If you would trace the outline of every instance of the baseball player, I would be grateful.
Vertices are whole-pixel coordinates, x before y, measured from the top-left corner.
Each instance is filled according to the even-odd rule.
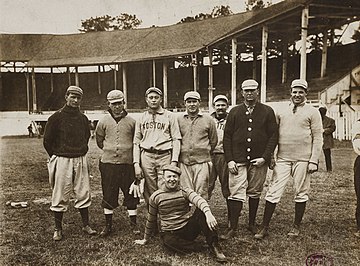
[[[99,163],[99,167],[101,175],[101,180],[103,195],[102,206],[104,210],[106,225],[100,234],[103,237],[110,235],[112,228],[112,220],[114,209],[118,206],[119,194],[119,189],[123,191],[124,199],[123,206],[127,207],[127,211],[130,218],[130,224],[134,233],[140,233],[136,226],[137,206],[139,199],[134,197],[129,191],[131,185],[134,181],[133,152],[133,140],[135,128],[135,120],[128,116],[124,106],[125,102],[123,93],[119,90],[112,90],[107,95],[108,106],[109,108],[108,113],[98,123],[95,130],[96,142],[98,146],[103,152]]]
[[[136,123],[134,139],[134,146],[133,157],[136,179],[140,180],[145,177],[144,198],[147,203],[152,193],[161,187],[163,181],[161,177],[163,173],[161,169],[164,165],[171,164],[176,166],[178,162],[180,150],[180,143],[181,137],[177,120],[173,113],[162,108],[161,104],[163,95],[161,90],[155,87],[151,87],[145,91],[145,99],[148,106],[148,110],[144,112]]]
[[[300,225],[305,211],[306,203],[309,199],[310,179],[310,174],[318,170],[318,162],[321,152],[323,143],[323,139],[322,135],[323,131],[321,117],[317,109],[306,103],[306,97],[308,90],[308,85],[305,79],[294,79],[291,84],[291,95],[289,107],[279,110],[276,114],[279,126],[279,136],[277,156],[276,162],[273,173],[273,177],[265,197],[266,202],[265,207],[262,228],[259,233],[255,235],[255,239],[262,239],[268,235],[269,224],[277,203],[279,202],[288,181],[292,177],[294,181],[295,199],[295,217],[293,227],[287,236],[298,236],[300,232]]]
[[[211,117],[200,112],[200,93],[193,91],[185,92],[184,98],[186,113],[178,117],[179,124],[182,140],[179,164],[182,173],[180,180],[182,187],[187,187],[192,189],[205,199],[208,199],[209,193],[209,177],[212,170],[211,154],[215,149],[218,140],[215,123]]]
[[[235,235],[238,226],[238,222],[240,214],[248,195],[249,213],[248,230],[255,235],[256,231],[255,224],[257,211],[261,194],[266,177],[267,169],[271,161],[272,154],[277,144],[278,136],[278,128],[274,112],[272,108],[257,101],[259,96],[258,83],[252,79],[247,79],[242,84],[242,94],[244,98],[244,102],[233,108],[228,115],[225,127],[223,144],[224,146],[225,158],[227,162],[229,171],[229,185],[230,195],[227,199],[229,226],[230,225],[229,231],[221,238],[230,239]]]
[[[224,95],[218,95],[213,99],[213,104],[215,111],[211,115],[216,125],[217,134],[218,138],[218,142],[211,156],[213,165],[213,168],[209,180],[209,200],[215,187],[215,183],[218,176],[221,185],[222,195],[226,200],[229,195],[228,179],[229,175],[228,172],[227,163],[225,159],[223,147],[223,137],[226,120],[228,114],[227,110],[229,106],[228,103],[228,98]]]
[[[71,193],[72,191],[75,195],[75,206],[80,212],[82,218],[83,226],[82,230],[89,235],[95,235],[96,231],[89,226],[89,222],[88,207],[91,205],[89,172],[86,154],[88,151],[88,141],[90,137],[89,120],[79,109],[83,94],[82,89],[76,86],[69,86],[65,95],[66,105],[49,117],[45,130],[43,142],[45,148],[50,158],[48,163],[49,179],[52,190],[52,200],[50,209],[53,211],[55,220],[55,231],[53,236],[53,240],[58,241],[62,239],[62,223],[63,213],[67,211]]]
[[[360,120],[357,120],[353,126],[352,131],[352,142],[354,150],[358,156],[357,157],[354,163],[354,184],[357,200],[356,211],[355,215],[357,227],[357,231],[353,234],[358,238],[360,238]]]
[[[158,190],[152,194],[149,200],[149,210],[145,230],[144,239],[135,241],[136,244],[145,245],[149,241],[151,236],[157,225],[157,217],[159,214],[161,231],[160,237],[165,247],[173,251],[181,253],[186,253],[203,250],[202,246],[198,243],[194,241],[201,231],[205,236],[209,247],[218,262],[226,262],[226,258],[222,252],[218,243],[217,226],[217,222],[215,218],[212,214],[208,203],[199,195],[189,188],[181,188],[179,185],[179,178],[181,171],[178,167],[171,165],[165,165],[163,169],[164,188]],[[197,207],[193,215],[190,209],[189,203],[193,204]]]

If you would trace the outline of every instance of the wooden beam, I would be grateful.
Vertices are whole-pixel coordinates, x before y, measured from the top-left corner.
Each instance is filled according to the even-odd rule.
[[[114,76],[114,88],[116,91],[117,87],[117,68],[116,70],[117,66],[115,63],[113,72]]]
[[[78,86],[79,86],[79,79],[78,66],[76,66],[75,69],[75,85]]]
[[[356,11],[356,10],[360,11],[360,8],[352,7],[341,6],[333,5],[323,4],[311,3],[310,6],[325,8],[339,9],[343,9],[352,11]]]
[[[192,54],[192,58],[193,72],[193,89],[194,91],[198,91],[199,90],[198,86],[199,86],[198,67],[198,64],[197,53],[193,53],[195,54]]]
[[[264,24],[262,31],[262,52],[261,71],[261,90],[260,99],[261,103],[265,103],[266,101],[266,90],[267,70],[267,52],[268,32],[268,27],[265,25]]]
[[[99,64],[98,67],[97,79],[98,87],[98,94],[100,95],[102,93],[101,84],[101,68]]]
[[[36,69],[32,68],[32,101],[33,109],[33,113],[36,113],[38,111],[37,108],[37,98],[36,87],[35,70]]]
[[[53,67],[51,67],[50,70],[50,88],[52,94],[54,91],[54,82],[53,71]]]
[[[71,86],[71,78],[70,67],[68,67],[67,66],[66,71],[68,78],[68,85]]]
[[[256,47],[257,49],[256,45],[253,45],[253,52],[252,50],[253,55],[252,70],[252,77],[255,81],[256,80],[257,74],[257,55],[258,53]]]
[[[29,109],[31,108],[30,103],[30,78],[29,71],[27,68],[27,73],[25,74],[26,78],[26,86],[27,102],[27,108],[29,114],[31,110]]]
[[[164,60],[162,65],[163,73],[163,102],[164,108],[167,108],[168,106],[168,67],[167,62],[168,61]]]
[[[285,40],[283,40],[282,60],[282,81],[281,81],[283,84],[286,83],[287,79],[287,72],[288,48],[288,42]]]
[[[214,87],[213,80],[213,50],[212,48],[208,48],[209,65],[208,72],[208,104],[209,112],[211,112],[213,108],[213,93],[215,89]]]
[[[155,88],[156,86],[156,64],[155,60],[152,60],[152,77],[153,83],[152,83]]]
[[[322,49],[321,66],[321,71],[320,76],[321,78],[325,77],[327,68],[327,54],[328,48],[327,50],[328,33],[326,28],[323,33],[323,45]]]
[[[301,24],[301,45],[300,64],[300,78],[302,79],[306,79],[306,68],[307,70],[306,61],[307,63],[306,58],[307,54],[306,53],[307,33],[308,29],[308,23],[309,7],[307,6],[305,6],[302,11]]]
[[[236,105],[236,98],[237,80],[237,39],[233,37],[231,46],[232,50],[232,54],[231,59],[232,60],[231,65],[232,70],[231,73],[231,105]]]
[[[122,86],[123,90],[124,97],[125,103],[125,107],[129,106],[128,105],[127,86],[127,67],[126,63],[122,63],[122,78],[123,84],[122,82],[123,88]]]

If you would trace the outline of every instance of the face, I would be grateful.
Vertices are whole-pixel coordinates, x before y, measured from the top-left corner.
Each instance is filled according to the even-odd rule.
[[[82,101],[82,96],[79,94],[70,93],[67,95],[65,95],[66,105],[70,106],[71,107],[76,108],[80,107],[81,99]]]
[[[146,102],[149,108],[155,110],[160,108],[162,101],[162,99],[160,95],[155,92],[150,92],[146,97]]]
[[[258,99],[258,95],[259,93],[258,89],[246,88],[244,89],[242,89],[242,94],[245,100],[245,101],[249,102],[247,101],[256,101]]]
[[[177,190],[179,185],[179,175],[171,171],[166,170],[164,171],[164,175],[165,187],[169,190]]]
[[[118,115],[122,114],[121,113],[124,109],[124,101],[118,101],[120,102],[110,103],[108,105],[112,112],[115,116]]]
[[[200,101],[196,99],[195,99],[190,98],[185,101],[185,106],[188,114],[192,115],[196,115],[199,111],[200,105]]]
[[[304,102],[306,98],[307,93],[306,90],[300,87],[296,87],[291,89],[291,99],[294,104],[294,105],[298,105]]]
[[[225,114],[228,108],[228,103],[224,100],[219,100],[214,103],[214,105],[215,111],[217,115],[221,115]]]

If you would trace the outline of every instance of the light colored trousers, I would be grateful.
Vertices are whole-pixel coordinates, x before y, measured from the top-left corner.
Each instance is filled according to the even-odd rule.
[[[50,209],[57,212],[63,212],[67,211],[70,199],[73,191],[75,197],[75,208],[88,208],[91,204],[91,198],[89,174],[87,159],[86,155],[81,157],[73,158],[62,157],[53,155],[48,162],[49,180],[52,191],[52,201]]]
[[[310,175],[308,175],[308,162],[300,161],[293,162],[289,161],[279,160],[276,163],[273,173],[273,177],[268,190],[265,197],[266,200],[272,203],[278,203],[283,195],[287,183],[292,176],[294,179],[293,186],[295,193],[294,198],[295,202],[304,202],[308,201],[309,197],[310,183]]]

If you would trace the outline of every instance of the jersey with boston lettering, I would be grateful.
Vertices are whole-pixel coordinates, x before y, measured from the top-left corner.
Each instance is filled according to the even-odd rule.
[[[174,113],[171,112],[162,108],[160,108],[156,113],[152,113],[148,111],[144,112],[138,120],[137,120],[135,128],[134,143],[139,145],[143,149],[168,150],[172,149],[172,141],[176,139],[180,140],[181,136],[177,120]]]
[[[220,119],[216,117],[216,113],[215,112],[211,114],[211,116],[213,119],[216,125],[216,129],[218,138],[218,141],[213,153],[224,153],[223,144],[223,140],[224,130],[226,122],[227,114],[229,113],[226,113],[226,116]]]

